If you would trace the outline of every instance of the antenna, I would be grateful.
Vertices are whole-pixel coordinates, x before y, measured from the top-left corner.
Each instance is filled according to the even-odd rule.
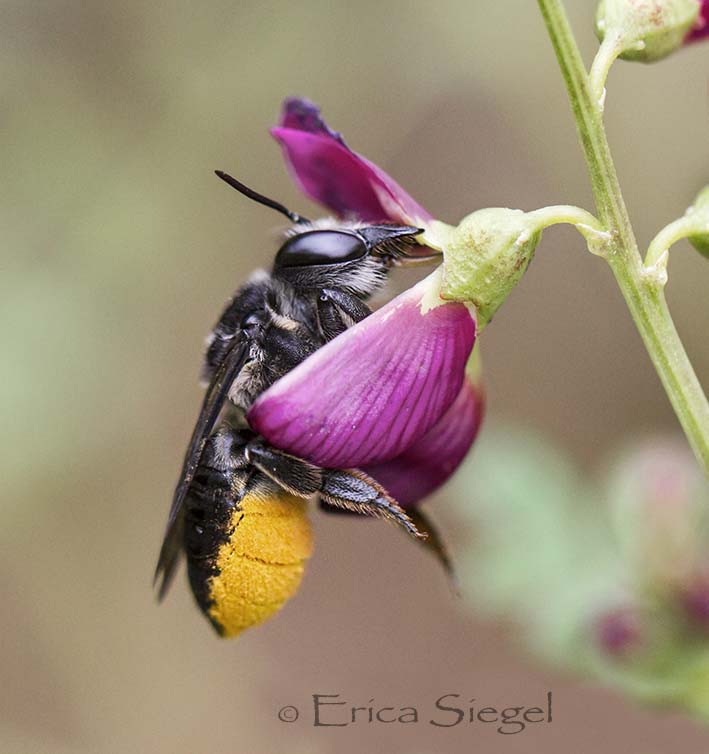
[[[292,223],[310,223],[308,219],[289,210],[283,205],[276,201],[258,193],[237,180],[230,175],[220,170],[215,170],[216,175],[230,186],[249,198],[261,204],[271,208],[286,216]]]

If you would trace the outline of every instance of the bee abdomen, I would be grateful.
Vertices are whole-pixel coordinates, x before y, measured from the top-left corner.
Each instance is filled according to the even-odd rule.
[[[217,557],[220,549],[228,539],[232,521],[237,504],[229,488],[229,475],[209,469],[200,468],[192,483],[186,503],[184,542],[190,584],[195,598],[201,610],[208,615],[210,601],[208,584],[211,577],[218,572]]]
[[[281,490],[262,477],[231,510],[229,519],[222,528],[216,548],[201,556],[188,552],[188,565],[193,591],[200,607],[221,635],[227,637],[235,636],[246,628],[262,622],[275,614],[297,590],[302,579],[306,562],[312,551],[312,537],[305,501]]]

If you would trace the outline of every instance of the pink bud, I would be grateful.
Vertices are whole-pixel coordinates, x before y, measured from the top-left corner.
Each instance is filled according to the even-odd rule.
[[[640,646],[642,639],[642,630],[640,617],[636,607],[622,606],[611,609],[598,619],[595,626],[595,633],[597,642],[602,651],[616,659],[625,658]]]

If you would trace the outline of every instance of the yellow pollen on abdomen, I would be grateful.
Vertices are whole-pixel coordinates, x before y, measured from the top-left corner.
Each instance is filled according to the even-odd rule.
[[[227,542],[220,547],[216,564],[220,572],[211,578],[209,584],[210,605],[208,614],[219,625],[223,636],[230,637],[271,617],[297,590],[301,582],[306,561],[312,554],[312,533],[306,510],[306,501],[282,491],[268,496],[248,495],[241,501],[240,509],[234,512],[230,527],[233,531]]]

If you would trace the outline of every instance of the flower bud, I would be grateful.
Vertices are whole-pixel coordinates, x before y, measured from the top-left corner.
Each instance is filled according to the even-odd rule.
[[[596,32],[601,41],[609,34],[617,34],[622,51],[620,57],[627,60],[650,62],[663,58],[682,46],[697,21],[700,10],[700,0],[600,0],[596,16]]]
[[[709,185],[698,194],[693,206],[688,210],[688,214],[696,224],[698,228],[703,227],[704,230],[689,236],[689,240],[696,249],[705,257],[709,259]]]
[[[444,275],[440,295],[446,299],[472,302],[477,310],[482,324],[488,322],[525,272],[541,236],[543,225],[538,218],[522,211],[504,208],[490,208],[477,211],[469,215],[455,228],[449,229],[443,242],[444,258]]]
[[[642,645],[642,622],[640,612],[633,606],[628,605],[610,609],[604,612],[595,622],[594,631],[597,645],[604,654],[615,659],[625,659]]]
[[[695,572],[706,550],[709,519],[709,487],[691,454],[685,447],[668,440],[662,441],[654,440],[622,458],[616,468],[608,493],[616,532],[625,560],[635,577],[654,592],[674,591],[677,584],[685,583],[689,575]]]
[[[681,603],[687,618],[693,626],[705,632],[709,633],[709,574],[706,570],[697,575],[692,577],[684,587],[681,594]]]

